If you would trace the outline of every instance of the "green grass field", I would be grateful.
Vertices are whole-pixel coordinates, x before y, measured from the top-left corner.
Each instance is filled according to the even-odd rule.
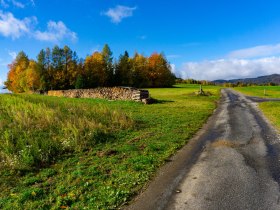
[[[233,88],[236,90],[246,95],[253,96],[263,97],[268,98],[280,98],[280,86],[255,86],[251,87],[243,87]],[[264,102],[259,104],[259,107],[265,115],[280,132],[280,102]],[[264,95],[264,88],[266,91],[266,95]]]
[[[250,96],[254,96],[266,98],[279,98],[280,96],[280,86],[252,86],[248,87],[236,87],[233,89],[243,93],[244,94]]]
[[[138,193],[141,188],[153,177],[157,169],[163,164],[194,135],[212,113],[215,107],[215,103],[219,98],[219,87],[209,86],[204,87],[204,91],[212,92],[213,96],[195,96],[192,92],[199,90],[197,85],[179,85],[174,88],[154,89],[149,90],[152,97],[157,99],[158,103],[150,105],[144,105],[136,102],[99,100],[93,99],[74,99],[60,98],[32,95],[0,95],[0,162],[0,209],[114,209],[121,206]]]

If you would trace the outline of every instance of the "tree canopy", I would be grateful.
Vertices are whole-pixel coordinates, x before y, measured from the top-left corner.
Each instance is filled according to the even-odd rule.
[[[170,65],[163,54],[154,53],[148,57],[137,53],[131,58],[126,50],[117,60],[113,61],[113,53],[106,43],[101,52],[95,52],[84,59],[79,59],[75,51],[71,50],[67,45],[62,48],[55,46],[51,49],[47,48],[42,50],[38,53],[37,60],[29,59],[27,55],[23,51],[19,52],[16,58],[9,66],[9,72],[5,84],[10,91],[18,93],[33,91],[45,91],[55,89],[93,88],[95,87],[114,86],[150,87],[171,87],[175,82],[175,76],[171,71]]]

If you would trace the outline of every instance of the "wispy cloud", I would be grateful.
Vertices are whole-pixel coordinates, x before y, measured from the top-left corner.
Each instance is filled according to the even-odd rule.
[[[54,22],[56,21],[49,21],[47,25],[47,31],[41,31],[35,29],[38,23],[38,22],[36,17],[27,17],[23,19],[17,19],[13,14],[9,12],[5,13],[0,10],[0,35],[14,39],[17,39],[23,36],[28,36],[36,39],[42,41],[58,42],[64,39],[69,39],[72,41],[77,41],[77,34],[69,29],[62,21]]]
[[[8,8],[9,6],[9,4],[4,0],[0,0],[0,6],[5,7],[3,8]]]
[[[99,52],[101,48],[101,45],[97,44],[97,45],[91,48],[90,51],[91,52]]]
[[[24,4],[20,2],[15,0],[11,0],[11,3],[16,7],[21,8],[25,8],[25,5]]]
[[[138,8],[136,7],[130,7],[119,5],[114,8],[110,8],[109,10],[101,14],[108,16],[111,20],[113,23],[117,24],[119,23],[125,18],[133,16],[133,12]]]
[[[251,59],[223,59],[207,61],[195,62],[188,62],[183,64],[181,68],[175,70],[176,75],[185,78],[190,78],[202,80],[230,79],[253,77],[272,74],[275,73],[280,73],[280,57],[265,57],[267,58]]]
[[[17,0],[0,0],[0,6],[5,7],[3,8],[7,8],[11,6],[11,5],[15,7],[23,9],[24,8],[29,4],[32,4],[30,5],[35,6],[35,4],[34,0],[29,0],[28,3],[26,1],[24,2]]]
[[[203,43],[197,42],[188,42],[190,43],[186,43],[182,44],[182,47],[192,47],[201,45]]]
[[[137,38],[143,40],[147,39],[147,36],[145,35],[140,35],[142,36],[138,36]]]
[[[47,30],[42,32],[42,31],[37,30],[34,34],[34,37],[39,40],[44,41],[57,42],[62,40],[66,38],[68,38],[73,41],[76,41],[77,39],[77,34],[66,27],[66,25],[61,21],[56,22],[54,21],[49,21],[47,26]]]
[[[267,56],[278,55],[280,54],[280,43],[273,45],[262,45],[249,48],[241,49],[230,52],[228,55],[229,58],[254,58]]]
[[[4,59],[0,58],[0,66],[3,66],[4,64],[3,60]]]
[[[35,1],[34,0],[30,0],[31,5],[34,7],[35,7]]]
[[[13,61],[16,57],[17,55],[17,53],[13,51],[9,51],[8,54],[12,57]]]
[[[175,54],[171,54],[166,56],[168,59],[177,58],[181,57],[181,55]]]

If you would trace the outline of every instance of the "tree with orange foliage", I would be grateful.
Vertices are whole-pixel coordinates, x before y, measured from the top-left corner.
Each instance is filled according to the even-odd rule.
[[[13,92],[18,93],[24,92],[26,88],[26,81],[25,72],[29,65],[29,60],[26,54],[22,51],[20,52],[19,52],[15,60],[9,65],[9,69],[7,81],[5,83],[7,89]]]
[[[148,67],[149,71],[148,76],[149,83],[151,87],[169,87],[175,84],[175,76],[171,71],[171,67],[167,60],[166,59],[163,54],[153,53],[148,59]]]

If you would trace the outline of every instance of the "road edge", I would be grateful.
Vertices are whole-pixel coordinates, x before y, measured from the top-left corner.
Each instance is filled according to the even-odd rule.
[[[199,157],[201,153],[204,149],[209,140],[206,138],[204,136],[209,127],[214,123],[215,123],[215,119],[219,112],[222,106],[220,106],[225,99],[222,93],[222,88],[220,94],[221,94],[220,98],[216,104],[216,108],[206,122],[202,127],[188,142],[188,143],[179,150],[171,157],[169,162],[165,164],[160,168],[158,170],[154,178],[146,185],[147,187],[126,206],[121,209],[130,210],[162,210],[168,204],[169,200],[182,180]]]

